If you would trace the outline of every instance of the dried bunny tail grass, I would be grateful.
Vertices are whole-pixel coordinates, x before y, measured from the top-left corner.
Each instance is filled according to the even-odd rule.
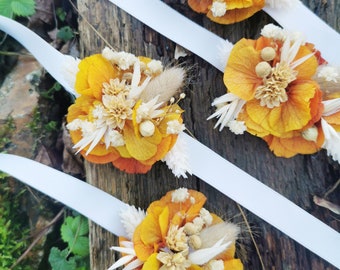
[[[200,248],[208,248],[212,246],[219,240],[224,238],[224,239],[223,243],[230,242],[235,242],[240,232],[240,228],[236,224],[227,222],[223,222],[211,226],[204,229],[200,232],[200,236],[202,240],[202,247]]]
[[[177,67],[173,67],[165,70],[158,76],[151,80],[141,94],[140,98],[145,102],[147,102],[159,95],[158,102],[169,102],[170,98],[176,95],[182,87],[184,85],[184,81],[186,76],[186,71],[182,68]]]

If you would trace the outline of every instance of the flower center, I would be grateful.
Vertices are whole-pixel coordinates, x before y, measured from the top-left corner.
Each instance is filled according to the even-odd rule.
[[[117,128],[123,129],[125,122],[125,120],[130,119],[131,119],[132,113],[132,107],[134,103],[133,100],[126,99],[124,95],[121,94],[117,96],[113,95],[103,95],[102,97],[102,101],[104,106],[106,110],[106,118],[107,124],[108,124],[113,128]]]
[[[297,75],[297,71],[295,71],[289,67],[289,65],[283,62],[279,62],[276,66],[272,68],[270,74],[266,77],[263,78],[263,85],[259,86],[255,91],[255,98],[260,100],[260,106],[266,106],[269,108],[279,107],[282,102],[287,102],[288,98],[286,89],[290,82],[294,81]]]

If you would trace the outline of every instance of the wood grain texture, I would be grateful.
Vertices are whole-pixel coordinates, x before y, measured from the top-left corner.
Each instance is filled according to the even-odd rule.
[[[210,105],[214,98],[225,93],[221,72],[190,52],[187,57],[180,59],[180,63],[191,69],[190,82],[184,90],[187,96],[180,106],[185,109],[184,118],[186,126],[198,140],[240,168],[283,195],[301,207],[337,230],[340,229],[339,218],[330,212],[313,204],[312,195],[316,194],[321,196],[338,180],[340,173],[339,165],[326,156],[324,150],[313,155],[299,156],[288,159],[274,157],[265,142],[248,134],[237,136],[226,130],[220,132],[214,129],[215,120],[204,120],[215,110]],[[150,202],[159,198],[168,191],[180,187],[194,188],[201,191],[208,197],[207,208],[225,218],[241,224],[243,231],[240,241],[240,255],[244,260],[245,269],[261,269],[260,262],[236,203],[192,175],[187,179],[175,179],[164,163],[159,162],[155,165],[150,172],[144,175],[129,175],[121,172],[110,165],[95,165],[86,163],[86,173],[88,182],[112,194],[126,202],[146,209]],[[161,60],[166,64],[175,62],[174,51],[176,44],[157,33],[105,0],[79,0],[78,4],[79,14],[79,29],[82,56],[100,52],[103,47],[107,45],[103,40],[89,25],[91,25],[116,49]],[[256,240],[266,269],[336,269],[329,264],[247,210],[243,208],[256,236]],[[223,26],[210,22],[205,16],[192,12],[182,0],[167,0],[166,3],[201,25],[234,43],[243,37],[256,38],[262,26],[274,21],[262,11],[245,21],[229,26]],[[114,262],[114,253],[108,249],[117,240],[112,235],[95,224],[91,224],[90,236],[91,246],[91,268],[97,270],[105,269]],[[330,1],[306,1],[313,11],[338,31],[340,30],[340,21],[338,17],[340,4],[338,0]],[[327,198],[335,203],[340,204],[339,187]]]

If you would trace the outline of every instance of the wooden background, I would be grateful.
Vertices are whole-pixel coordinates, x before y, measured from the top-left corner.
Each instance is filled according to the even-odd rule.
[[[189,52],[188,56],[181,58],[180,62],[191,68],[190,84],[183,90],[188,97],[179,104],[185,109],[184,120],[187,127],[198,140],[240,168],[280,193],[313,215],[339,231],[340,227],[339,217],[328,210],[314,205],[312,199],[313,194],[321,196],[339,179],[339,165],[326,156],[324,151],[308,156],[300,155],[290,159],[277,158],[269,151],[265,142],[248,134],[236,136],[226,129],[221,132],[213,128],[216,120],[204,120],[215,111],[210,105],[214,98],[224,94],[226,90],[222,81],[222,73],[198,57]],[[193,176],[186,179],[176,179],[164,163],[159,162],[146,175],[128,175],[119,171],[111,165],[95,165],[86,163],[87,181],[112,194],[126,202],[146,209],[150,202],[159,198],[168,191],[180,187],[192,188],[202,192],[209,198],[205,208],[241,225],[243,230],[240,240],[239,255],[243,260],[245,269],[335,269],[334,267],[245,209],[243,209],[252,228],[264,265],[262,266],[236,203],[199,179]],[[79,28],[82,57],[99,52],[106,44],[89,25],[91,25],[116,49],[161,60],[165,63],[174,62],[174,51],[176,44],[136,20],[106,0],[78,0],[79,16]],[[234,42],[243,37],[256,38],[264,25],[274,21],[262,11],[245,21],[228,26],[219,25],[210,21],[203,15],[197,14],[190,10],[184,0],[167,0],[166,3],[186,16],[222,37]],[[115,260],[113,252],[108,248],[116,243],[115,237],[95,224],[90,224],[91,260],[92,269],[107,269]],[[338,0],[303,1],[318,15],[338,31],[340,30],[340,21],[338,17],[340,4]],[[327,198],[340,205],[339,188]],[[307,231],[309,224],[305,224]]]

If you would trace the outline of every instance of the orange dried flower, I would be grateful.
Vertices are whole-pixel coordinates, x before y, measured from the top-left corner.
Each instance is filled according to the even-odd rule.
[[[215,114],[210,117],[221,117],[216,125],[227,126],[236,134],[240,134],[246,131],[265,140],[276,156],[289,157],[299,154],[311,154],[321,149],[324,142],[323,130],[320,125],[320,121],[324,108],[322,101],[322,92],[314,77],[320,64],[324,62],[312,44],[306,43],[299,37],[292,39],[281,28],[269,25],[263,29],[261,37],[256,40],[243,39],[236,43],[231,51],[224,74],[224,82],[228,90],[227,94],[217,99],[214,103],[218,108]],[[238,123],[237,130],[234,122]]]
[[[116,167],[129,173],[145,173],[150,170],[154,163],[164,158],[176,142],[178,134],[183,131],[184,127],[181,115],[183,111],[178,105],[169,101],[171,96],[177,93],[183,82],[184,76],[184,70],[174,67],[172,72],[177,72],[180,76],[171,77],[172,82],[175,87],[164,87],[159,83],[155,89],[154,80],[166,81],[166,76],[170,73],[163,72],[161,62],[144,57],[137,57],[131,54],[123,52],[114,52],[106,48],[102,54],[93,55],[82,60],[78,66],[79,70],[76,76],[75,89],[79,95],[74,104],[69,107],[67,118],[67,125],[76,149],[89,161],[95,163],[111,163]]]
[[[188,4],[193,10],[197,12],[206,14],[208,18],[215,22],[222,24],[230,24],[244,20],[250,17],[257,12],[263,8],[265,4],[265,0],[236,1],[238,0],[188,0]]]
[[[113,250],[122,251],[121,247],[124,247],[124,256],[108,269],[112,270],[126,264],[129,269],[192,269],[209,269],[222,270],[226,269],[243,270],[243,263],[235,257],[235,241],[239,232],[239,227],[232,223],[225,222],[216,215],[211,213],[202,207],[207,199],[202,193],[184,188],[180,188],[169,192],[159,200],[152,202],[148,208],[145,216],[143,216],[141,222],[135,226],[132,239],[120,239],[120,247],[112,247]],[[134,219],[125,214],[123,224],[125,224]],[[126,226],[130,228],[134,226]]]

